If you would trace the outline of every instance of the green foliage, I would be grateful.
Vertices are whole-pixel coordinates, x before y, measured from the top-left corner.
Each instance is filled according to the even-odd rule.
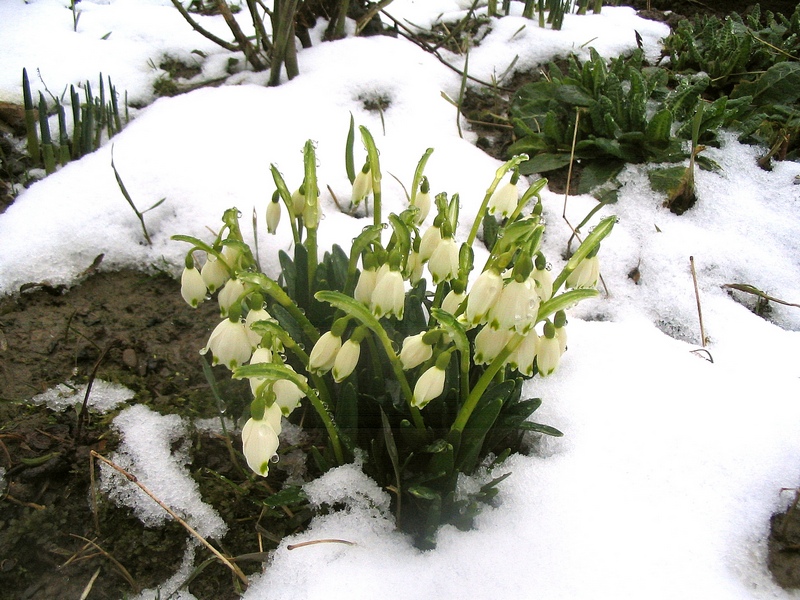
[[[662,104],[653,112],[654,99],[668,95],[666,87],[667,74],[663,69],[644,67],[642,51],[638,50],[628,57],[617,58],[609,64],[592,49],[590,60],[582,63],[574,56],[569,60],[567,74],[554,64],[549,65],[549,79],[528,84],[519,89],[512,102],[510,110],[518,139],[509,149],[509,153],[527,152],[532,158],[521,165],[520,171],[525,174],[546,172],[569,165],[575,135],[574,156],[584,162],[584,180],[579,190],[585,191],[611,178],[627,163],[675,162],[688,157],[681,140],[672,135],[673,111]]]
[[[99,97],[93,96],[90,81],[85,83],[83,99],[74,86],[70,86],[69,95],[72,119],[71,138],[70,140],[65,107],[60,98],[53,98],[54,104],[49,104],[44,94],[40,92],[38,105],[34,106],[27,71],[23,68],[23,96],[25,109],[27,136],[27,147],[29,155],[36,165],[43,164],[48,175],[55,171],[57,165],[63,165],[95,150],[105,141],[115,135],[123,128],[123,119],[120,113],[118,94],[109,77],[107,81],[108,89],[108,99],[106,89],[106,83],[101,73],[99,79]],[[49,115],[58,116],[58,138],[54,139],[50,128]],[[124,121],[128,123],[127,110]]]
[[[205,266],[225,264],[227,282],[218,297],[225,316],[208,341],[215,361],[232,368],[233,378],[250,378],[254,398],[243,434],[243,451],[252,470],[266,477],[272,449],[251,443],[254,428],[277,442],[276,425],[265,415],[278,409],[318,435],[308,454],[320,472],[360,457],[365,472],[391,493],[398,527],[412,534],[420,547],[431,548],[441,523],[469,527],[482,502],[492,498],[502,477],[487,482],[475,492],[462,493],[457,484],[462,475],[484,474],[510,454],[524,450],[523,434],[562,435],[557,429],[529,420],[542,401],[521,396],[523,380],[552,373],[564,348],[556,330],[565,326],[564,310],[583,299],[596,296],[595,281],[573,282],[569,275],[595,260],[600,243],[615,225],[613,216],[599,222],[555,278],[542,268],[540,245],[544,229],[538,195],[543,179],[518,197],[516,168],[526,157],[514,157],[496,171],[467,240],[460,245],[453,239],[458,229],[459,195],[437,194],[435,226],[421,230],[420,208],[409,195],[409,209],[384,219],[381,213],[379,153],[368,130],[361,128],[372,185],[374,220],[353,241],[348,253],[337,245],[319,257],[316,245],[317,176],[314,144],[306,143],[304,180],[293,195],[274,165],[273,177],[292,220],[295,243],[293,253],[280,252],[281,276],[277,282],[262,274],[241,234],[236,209],[225,211],[222,230],[211,244],[189,236],[172,237],[191,244],[182,281],[183,296],[192,307],[207,296],[206,280],[196,271],[194,254],[206,253]],[[484,216],[491,235],[486,241],[490,253],[483,271],[484,286],[467,286],[474,266],[472,248]],[[431,149],[420,158],[411,186],[425,189],[414,200],[429,194],[423,173]],[[426,261],[434,285],[413,268],[413,260]],[[301,394],[290,401],[278,383],[292,383]],[[245,334],[215,346],[226,330]],[[300,397],[306,397],[310,410],[295,410]],[[442,248],[452,251],[452,260],[440,261]],[[532,214],[521,213],[535,197],[537,201]],[[510,189],[512,206],[499,202]],[[429,258],[418,258],[432,239]],[[220,355],[236,347],[234,361]],[[463,295],[454,304],[446,303],[455,292]],[[510,181],[498,191],[498,185],[511,172]],[[251,323],[252,311],[264,311]],[[344,152],[352,155],[352,139]]]

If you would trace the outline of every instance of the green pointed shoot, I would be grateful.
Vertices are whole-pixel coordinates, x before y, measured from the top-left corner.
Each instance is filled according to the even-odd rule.
[[[602,220],[592,231],[578,248],[569,260],[567,264],[555,280],[553,286],[554,294],[566,280],[569,275],[577,267],[580,262],[590,254],[611,231],[616,221],[616,216],[610,216]]]
[[[356,319],[372,331],[382,346],[397,380],[400,384],[403,395],[409,408],[416,427],[423,431],[425,428],[419,409],[412,406],[413,394],[398,356],[386,331],[371,311],[358,301],[342,293],[329,290],[323,290],[315,294],[316,299],[328,303]]]
[[[281,380],[288,380],[293,383],[308,397],[323,423],[329,436],[338,465],[345,464],[337,426],[314,388],[309,386],[305,377],[286,366],[272,363],[258,363],[258,364],[240,366],[233,372],[233,377],[237,379],[252,377],[258,377],[274,381]]]
[[[318,262],[317,241],[317,230],[320,218],[319,195],[316,168],[316,156],[313,142],[309,139],[304,146],[304,182],[306,203],[303,218],[307,233],[305,244],[308,255],[308,272],[309,294],[313,293],[313,289]]]
[[[352,185],[355,179],[356,175],[353,152],[355,135],[354,130],[354,119],[352,113],[350,115],[350,121],[348,133],[346,140],[345,157],[345,164],[347,176],[350,183]]]
[[[57,99],[57,105],[59,129],[59,164],[63,165],[67,164],[70,160],[69,139],[66,124],[66,113],[63,105]]]
[[[528,189],[523,194],[518,203],[518,205],[514,212],[509,216],[508,221],[513,222],[521,213],[528,204],[532,198],[536,197],[538,201],[540,198],[539,193],[546,185],[548,181],[546,178],[541,178],[528,187]]]
[[[359,126],[365,148],[366,148],[373,182],[373,195],[374,213],[373,217],[375,225],[382,225],[381,200],[381,181],[382,177],[380,169],[379,154],[373,138],[367,127]]]
[[[425,167],[427,162],[434,150],[433,148],[428,148],[423,155],[418,163],[413,177],[411,189],[410,205],[415,206],[416,196],[419,190]]]
[[[70,87],[70,99],[72,111],[73,123],[73,131],[72,150],[71,154],[73,161],[82,155],[82,143],[81,141],[82,129],[80,97],[72,84]]]
[[[40,165],[40,156],[39,139],[36,124],[36,110],[33,103],[30,85],[26,69],[23,69],[23,92],[27,138],[27,149],[29,156],[33,162],[34,166]]]
[[[280,196],[284,203],[287,213],[290,217],[293,213],[293,202],[291,197],[292,195],[287,186],[281,174],[275,165],[271,163],[270,169],[275,185]],[[299,232],[297,228],[296,220],[293,218],[288,218],[292,229],[294,242],[296,244],[300,244],[301,241]]]
[[[47,112],[47,105],[43,95],[40,91],[39,98],[39,118],[42,143],[42,152],[45,170],[48,175],[55,171],[55,157],[54,148],[51,137]]]
[[[477,214],[466,243],[471,246],[474,242],[477,236],[482,220],[486,213],[487,207],[490,199],[497,187],[499,183],[508,171],[513,169],[529,158],[527,154],[521,154],[515,156],[497,169],[495,177],[493,181],[487,190],[485,196]]]

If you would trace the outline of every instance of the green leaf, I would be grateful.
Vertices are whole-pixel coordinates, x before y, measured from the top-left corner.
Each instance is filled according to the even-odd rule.
[[[587,163],[581,172],[578,193],[582,194],[589,193],[596,188],[606,183],[618,175],[624,166],[624,162],[612,159],[604,160],[593,160]],[[580,229],[580,224],[577,229]]]
[[[504,402],[503,397],[495,397],[486,402],[482,402],[472,415],[462,433],[461,445],[455,467],[460,471],[466,473],[471,473],[477,465],[484,440],[497,419]],[[511,388],[507,393],[513,391],[514,381],[507,381],[494,387],[498,388],[504,384],[511,383]],[[485,395],[492,394],[494,389],[490,388]]]
[[[528,175],[536,173],[542,173],[564,167],[568,165],[570,161],[570,153],[542,153],[534,156],[520,165],[519,172],[523,175]]]
[[[800,96],[800,62],[784,61],[772,66],[753,83],[744,82],[735,87],[731,95],[733,99],[748,95],[753,96],[753,102],[760,105],[777,104],[791,104],[796,102]]]
[[[306,503],[308,499],[301,486],[289,486],[276,493],[269,496],[262,500],[264,504],[272,508],[277,508],[283,506],[291,506]]]
[[[532,431],[537,432],[555,437],[562,437],[563,433],[559,430],[553,427],[541,424],[526,421],[526,422],[520,424],[519,428],[528,431]]]
[[[665,108],[659,111],[655,114],[647,125],[645,132],[645,139],[649,142],[655,144],[660,144],[669,142],[671,134],[671,130],[673,119],[672,113],[669,109]]]
[[[429,501],[441,500],[441,495],[433,489],[429,487],[421,485],[415,485],[408,488],[408,493],[417,498],[422,500]]]

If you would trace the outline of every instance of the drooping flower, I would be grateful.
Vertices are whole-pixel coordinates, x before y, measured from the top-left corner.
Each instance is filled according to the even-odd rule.
[[[257,347],[250,358],[250,364],[252,365],[256,364],[271,363],[273,359],[273,353],[271,349],[262,347]],[[254,397],[258,396],[261,386],[267,381],[265,378],[257,377],[250,377],[248,378],[251,391]]]
[[[496,270],[489,268],[481,273],[469,291],[465,313],[466,319],[468,323],[473,325],[485,322],[492,307],[497,301],[503,288],[503,280],[500,274]]]
[[[336,356],[332,370],[332,374],[335,382],[339,383],[349,376],[353,371],[358,363],[360,356],[360,343],[351,338],[344,343]]]
[[[409,254],[406,264],[404,275],[413,286],[422,279],[424,264],[421,259],[418,251],[412,250]]]
[[[212,293],[225,284],[230,277],[226,264],[213,255],[209,254],[206,262],[201,269],[201,276],[209,292]]]
[[[207,289],[200,272],[194,267],[189,268],[184,268],[181,278],[181,294],[184,300],[191,306],[196,308],[199,304],[205,300]]]
[[[306,203],[305,190],[304,186],[302,186],[293,193],[291,197],[292,203],[292,208],[293,216],[298,218],[302,216],[304,212]]]
[[[267,476],[271,458],[276,455],[279,444],[278,435],[269,419],[265,410],[265,418],[259,420],[251,418],[246,422],[242,430],[243,452],[249,467],[256,473],[262,476]]]
[[[309,356],[309,369],[312,373],[323,374],[331,370],[335,362],[336,356],[342,347],[342,343],[341,336],[335,335],[332,331],[328,331],[320,337],[314,346]]]
[[[370,305],[371,300],[377,279],[378,270],[374,269],[366,268],[360,272],[359,278],[354,291],[354,298],[358,301],[368,306]]]
[[[454,314],[467,296],[468,295],[464,292],[457,293],[455,290],[451,290],[444,299],[441,304],[441,308],[449,313]]]
[[[429,184],[427,177],[423,176],[419,193],[416,196],[414,200],[414,205],[419,209],[414,218],[414,224],[418,226],[424,222],[430,211],[432,205],[432,201]]]
[[[510,216],[516,210],[518,203],[518,191],[515,183],[508,182],[501,187],[497,188],[490,199],[487,207],[488,213],[493,215],[498,211],[503,218]]]
[[[257,346],[261,342],[262,336],[251,329],[251,325],[259,321],[275,321],[266,309],[261,308],[256,310],[250,310],[245,319],[245,324],[253,346]]]
[[[280,409],[283,415],[288,416],[296,409],[305,394],[293,381],[286,379],[279,379],[273,383],[272,390],[276,395],[275,403]],[[286,367],[292,369],[289,365]]]
[[[250,360],[253,350],[253,346],[248,335],[244,322],[239,320],[235,321],[225,318],[216,327],[210,336],[206,347],[201,350],[201,355],[211,350],[213,364],[222,363],[232,371],[236,366],[245,364]]]
[[[536,292],[542,302],[545,302],[552,297],[553,278],[551,272],[545,269],[535,269],[531,274],[530,278],[534,286]]]
[[[459,265],[459,246],[452,237],[442,238],[440,243],[435,247],[427,264],[435,286],[444,281],[449,281],[458,275]]]
[[[553,373],[558,367],[561,355],[561,349],[559,341],[555,333],[555,327],[547,320],[544,329],[544,335],[540,336],[536,360],[539,374],[544,377]]]
[[[496,302],[489,311],[489,320],[491,327],[495,329],[512,330],[522,334],[527,333],[533,327],[538,313],[539,303],[539,298],[534,289],[524,281],[522,283],[513,278],[502,290]]]
[[[478,333],[475,338],[474,360],[475,364],[487,364],[496,358],[505,347],[513,335],[513,331],[506,329],[494,329],[488,326],[484,326]]]
[[[445,370],[439,366],[437,359],[437,364],[425,371],[419,378],[416,383],[413,394],[412,406],[422,409],[432,400],[440,396],[443,392],[445,381]]]
[[[357,206],[362,201],[373,191],[373,180],[369,163],[366,163],[362,169],[356,175],[352,185],[351,202],[352,206]]]
[[[398,319],[402,319],[404,310],[405,298],[405,289],[403,277],[400,271],[389,268],[387,264],[379,270],[376,283],[372,295],[370,305],[372,312],[378,317],[395,315]]]
[[[407,337],[403,340],[401,351],[399,357],[405,371],[418,366],[432,357],[433,350],[431,345],[424,343],[423,338],[427,332],[423,331],[418,334]]]
[[[227,316],[232,305],[237,302],[244,292],[245,290],[244,284],[238,279],[229,279],[218,295],[218,304],[219,302],[221,316]]]
[[[266,220],[268,233],[275,234],[281,217],[280,197],[277,191],[276,191],[268,205],[266,213]]]
[[[533,376],[534,368],[534,362],[538,349],[538,336],[535,331],[530,331],[525,336],[521,342],[511,353],[508,358],[507,363],[523,375],[529,377]]]
[[[436,248],[442,242],[442,236],[440,228],[434,225],[430,227],[424,232],[420,241],[419,253],[420,259],[423,263],[428,261]]]
[[[566,280],[566,286],[569,288],[592,288],[596,286],[599,276],[599,259],[597,255],[583,259],[568,276]]]

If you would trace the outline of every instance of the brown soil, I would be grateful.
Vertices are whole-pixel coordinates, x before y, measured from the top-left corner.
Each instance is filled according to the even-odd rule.
[[[82,428],[76,411],[55,412],[26,400],[60,383],[85,384],[96,370],[96,378],[121,383],[136,393],[130,404],[142,403],[163,414],[177,413],[188,419],[218,417],[216,403],[204,376],[199,353],[218,318],[216,304],[209,302],[192,311],[180,297],[178,283],[169,277],[128,272],[94,274],[72,290],[37,287],[16,297],[0,299],[0,467],[5,469],[4,483],[0,484],[0,599],[78,597],[90,585],[89,599],[118,599],[125,594],[157,586],[175,573],[184,553],[187,535],[174,521],[164,528],[146,528],[127,508],[120,508],[100,496],[96,513],[91,507],[90,449],[106,456],[118,443],[110,422],[119,411],[106,415],[91,413]],[[193,462],[188,466],[206,501],[216,508],[231,528],[220,546],[232,556],[259,552],[257,521],[265,550],[274,547],[275,540],[306,522],[310,515],[303,508],[288,515],[262,505],[281,475],[257,481],[232,460],[222,437],[192,432]],[[188,587],[197,598],[229,599],[238,596],[229,571],[216,562],[204,570]],[[244,382],[232,382],[225,368],[215,368],[215,374],[230,415],[241,415],[250,399]],[[259,561],[241,564],[247,574],[261,568]],[[198,550],[197,565],[211,555]]]

